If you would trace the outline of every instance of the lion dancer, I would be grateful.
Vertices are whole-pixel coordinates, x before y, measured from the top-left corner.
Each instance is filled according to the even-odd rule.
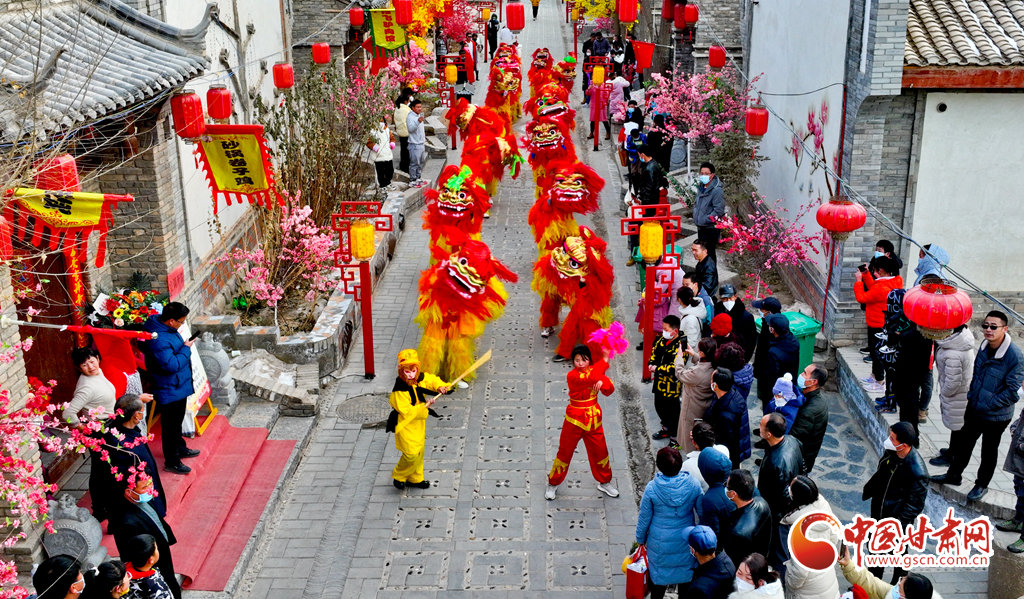
[[[555,64],[552,68],[554,82],[562,86],[568,94],[572,93],[576,75],[577,60],[574,55],[570,54]]]
[[[531,97],[537,96],[541,88],[548,83],[552,82],[554,75],[552,71],[553,61],[553,57],[547,47],[535,50],[532,56],[532,61],[527,73],[527,78],[529,82],[531,91]]]
[[[508,296],[497,279],[513,282],[517,281],[517,275],[492,256],[488,246],[483,242],[466,238],[456,231],[450,240],[455,250],[445,250],[437,246],[431,248],[436,263],[422,274],[419,283],[419,313],[414,320],[424,329],[418,351],[424,368],[449,380],[460,375],[474,363],[475,340],[484,333],[486,324],[498,318],[502,313]],[[476,373],[470,373],[465,380],[472,380]]]
[[[463,238],[479,240],[484,216],[491,206],[491,201],[484,184],[470,165],[464,164],[460,166],[447,165],[439,176],[437,189],[430,189],[425,192],[426,209],[423,216],[423,228],[429,230],[430,246],[442,249],[446,256],[451,253],[453,245],[449,239],[453,233]]]
[[[569,399],[560,435],[558,450],[548,477],[548,485],[544,495],[546,500],[555,500],[558,486],[565,480],[571,459],[581,439],[585,446],[592,474],[598,483],[598,490],[613,498],[619,496],[619,491],[613,486],[610,459],[604,434],[601,408],[598,402],[598,392],[608,396],[614,391],[614,385],[606,374],[609,365],[605,359],[594,362],[591,351],[585,344],[572,348],[571,355],[574,367],[567,375]]]
[[[497,192],[497,185],[504,174],[507,165],[513,178],[518,177],[523,160],[519,153],[518,142],[510,124],[492,109],[471,104],[464,99],[459,99],[455,106],[446,113],[446,118],[450,121],[454,120],[463,137],[462,164],[470,167],[473,172],[485,186],[489,196],[493,199]]]
[[[556,164],[570,163],[576,161],[576,151],[571,136],[570,130],[562,120],[551,119],[544,117],[530,121],[526,126],[526,134],[521,141],[528,151],[528,161],[531,167],[536,185],[535,196],[539,198],[542,192],[540,181],[546,174],[549,168]]]
[[[522,85],[521,64],[513,48],[511,52],[503,49],[513,47],[502,44],[495,55],[489,74],[489,85],[484,104],[505,118],[510,126],[517,121],[521,114],[521,107],[520,102]]]
[[[591,168],[577,161],[570,164],[558,164],[538,182],[538,189],[542,191],[540,196],[530,209],[528,216],[528,221],[538,248],[538,258],[567,237],[578,234],[579,228],[573,214],[587,214],[597,210],[599,194],[606,182]]]
[[[563,301],[570,308],[559,334],[559,342],[553,362],[562,362],[567,360],[573,347],[585,341],[594,331],[608,326],[612,317],[610,305],[613,276],[613,269],[606,255],[606,242],[587,227],[580,225],[577,235],[571,236],[539,258],[534,268],[535,276],[531,288],[541,296],[540,318],[541,336],[548,337],[559,322],[559,313]]]

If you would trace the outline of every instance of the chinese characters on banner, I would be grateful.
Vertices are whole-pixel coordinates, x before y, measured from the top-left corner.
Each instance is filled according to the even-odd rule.
[[[30,243],[38,248],[44,243],[52,251],[62,246],[65,253],[69,255],[77,254],[79,259],[84,260],[85,253],[84,244],[91,232],[96,231],[100,233],[95,262],[96,267],[103,266],[105,259],[107,231],[112,220],[112,211],[119,202],[129,202],[134,200],[133,196],[79,192],[16,188],[11,193],[17,201],[8,203],[4,217],[8,223],[15,223],[19,239],[24,240],[29,227],[28,219],[32,216],[34,221]]]
[[[371,36],[375,45],[388,51],[392,51],[406,45],[407,41],[405,29],[395,23],[395,13],[394,9],[374,9],[370,11],[371,15]]]
[[[933,524],[926,515],[920,515],[904,528],[894,517],[877,520],[856,515],[854,522],[845,526],[843,540],[854,548],[853,560],[859,566],[873,567],[879,565],[868,556],[903,556],[913,550],[920,552],[926,551],[929,541],[934,542],[934,555],[942,559],[919,563],[923,565],[944,565],[961,564],[948,558],[973,559],[963,565],[983,565],[992,555],[992,524],[986,516],[981,516],[969,521],[954,516],[953,508],[948,508],[945,518]]]
[[[268,206],[272,198],[276,198],[280,205],[284,202],[275,188],[273,174],[270,168],[269,154],[261,125],[242,124],[238,125],[224,124],[211,124],[206,126],[206,133],[195,149],[197,165],[203,168],[212,191],[214,214],[218,211],[217,195],[223,196],[228,206],[232,204],[232,198],[240,201],[244,198],[260,206]]]

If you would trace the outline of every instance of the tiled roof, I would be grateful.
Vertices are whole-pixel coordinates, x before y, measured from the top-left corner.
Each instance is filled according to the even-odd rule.
[[[141,14],[116,0],[80,0],[75,2],[52,5],[40,11],[17,11],[0,16],[0,129],[0,138],[15,139],[28,135],[70,127],[99,118],[178,86],[202,72],[207,63],[201,54],[202,40],[214,9],[209,11],[200,26],[191,30],[180,30]],[[25,113],[33,98],[40,110],[35,117]]]
[[[1020,0],[911,0],[908,18],[904,62],[908,66],[1024,66],[1024,2]]]

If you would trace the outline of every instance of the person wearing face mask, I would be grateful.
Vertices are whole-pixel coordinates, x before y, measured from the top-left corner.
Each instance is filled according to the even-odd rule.
[[[875,519],[894,518],[904,527],[908,526],[923,512],[929,486],[929,475],[926,463],[917,450],[918,438],[912,425],[907,422],[899,422],[892,425],[883,445],[883,453],[876,471],[863,488],[862,500],[871,500],[870,516]],[[895,568],[892,580],[896,581],[905,571],[900,568]],[[871,573],[881,578],[883,568],[873,568]]]
[[[127,594],[130,590],[131,577],[123,563],[119,560],[110,560],[102,563],[94,569],[85,573],[86,589],[81,599],[118,599]]]
[[[829,417],[829,408],[827,399],[821,395],[821,390],[828,379],[828,372],[821,365],[809,364],[796,379],[799,392],[804,398],[790,429],[789,434],[801,442],[804,465],[803,474],[809,474],[813,468],[827,430]]]
[[[139,426],[145,419],[146,414],[143,401],[135,394],[127,394],[117,401],[115,409],[116,415],[113,421],[113,428],[104,435],[104,443],[110,458],[110,465],[125,474],[132,467],[143,466],[145,472],[152,480],[156,493],[150,504],[160,517],[166,517],[166,500],[157,462]],[[94,505],[98,498],[94,498]]]
[[[869,599],[941,599],[941,595],[933,589],[931,581],[925,575],[915,572],[908,573],[893,584],[887,583],[873,575],[864,567],[857,566],[850,558],[847,547],[844,543],[841,548],[838,563],[847,582],[861,588]]]
[[[676,364],[677,354],[682,344],[686,343],[686,338],[679,336],[680,319],[674,315],[666,315],[662,322],[662,335],[655,340],[648,362],[648,378],[653,378],[653,388],[655,408],[661,422],[661,429],[652,435],[653,440],[669,439],[670,443],[676,444],[675,434],[677,430],[680,413],[680,396],[682,392],[682,385],[676,377]]]
[[[725,368],[717,367],[712,377],[710,386],[716,397],[704,417],[712,426],[719,440],[728,447],[733,468],[739,468],[740,463],[751,455],[750,437],[748,433],[749,421],[746,403],[735,389],[732,372]]]
[[[393,408],[388,420],[387,431],[395,433],[395,444],[401,456],[392,473],[393,483],[398,490],[413,487],[423,489],[429,488],[429,481],[423,480],[426,421],[438,393],[446,395],[451,385],[433,374],[420,372],[420,363],[417,351],[413,349],[404,349],[398,353],[398,375],[389,397],[389,404]]]
[[[493,57],[498,45],[498,34],[501,27],[497,13],[492,12],[490,19],[487,24],[487,40],[489,48],[489,56],[492,61]]]
[[[133,477],[126,477],[121,505],[110,515],[108,531],[113,537],[119,554],[134,563],[137,559],[136,540],[140,535],[148,535],[154,540],[156,556],[153,562],[167,585],[174,599],[181,599],[181,590],[176,578],[170,546],[176,543],[176,538],[170,526],[156,511],[151,503],[154,498],[153,480],[144,474]],[[141,562],[148,561],[148,555]]]
[[[702,338],[702,324],[706,314],[706,308],[702,300],[694,294],[690,287],[685,285],[678,288],[676,294],[678,317],[680,321],[680,327],[686,340],[688,349],[695,353],[698,349],[698,343]]]
[[[779,522],[776,551],[782,551],[775,559],[786,560],[780,571],[784,571],[784,580],[787,596],[793,599],[817,599],[827,597],[837,597],[839,593],[839,583],[834,568],[819,571],[806,568],[796,561],[789,558],[787,540],[791,528],[810,513],[822,513],[835,516],[828,501],[819,492],[817,486],[809,477],[801,475],[793,478],[789,484],[790,510]],[[834,546],[838,547],[842,540],[839,532],[823,520],[809,524],[805,534],[810,538],[829,542]]]
[[[786,373],[777,379],[773,389],[773,399],[768,403],[767,413],[779,413],[785,418],[786,426],[785,433],[789,433],[799,409],[803,404],[804,400],[803,396],[798,394],[794,387],[792,374]]]
[[[776,522],[790,509],[790,499],[788,495],[789,482],[803,471],[803,464],[800,442],[785,432],[785,419],[779,412],[764,415],[760,422],[761,437],[768,444],[758,476],[757,488],[770,507]]]
[[[81,563],[76,559],[67,555],[57,555],[48,558],[40,564],[32,575],[32,582],[37,594],[35,599],[77,599],[84,591],[86,584],[81,569]]]
[[[765,557],[759,553],[751,553],[740,564],[737,568],[735,582],[735,591],[729,595],[727,599],[785,599],[785,594],[778,573],[771,570]]]
[[[684,537],[688,539],[689,548],[698,564],[689,588],[684,596],[688,599],[726,599],[733,587],[736,573],[736,569],[730,558],[723,552],[717,550],[718,540],[714,532],[706,526],[701,525],[693,527]]]
[[[758,336],[756,325],[754,317],[746,308],[743,302],[738,296],[735,286],[731,284],[723,284],[720,289],[720,295],[721,299],[714,304],[714,317],[725,313],[732,319],[732,333],[738,338],[738,342],[744,350],[747,361],[753,358]]]
[[[677,353],[675,360],[675,376],[682,385],[682,389],[676,438],[680,440],[686,439],[694,428],[696,421],[704,416],[715,397],[709,383],[715,370],[713,359],[717,349],[714,339],[704,338],[699,341],[696,352],[688,348]]]
[[[753,366],[746,361],[744,351],[741,346],[735,343],[728,343],[717,348],[714,357],[715,365],[725,367],[733,373],[734,379],[734,386],[746,402],[754,381]]]
[[[726,486],[727,497],[736,505],[737,509],[729,515],[723,524],[720,536],[723,549],[736,564],[742,562],[751,554],[767,555],[772,546],[773,534],[773,524],[770,506],[763,498],[754,494],[755,485],[753,476],[748,470],[736,469],[730,473]]]
[[[715,220],[724,217],[725,213],[724,191],[721,182],[715,174],[715,166],[710,162],[705,162],[700,165],[698,180],[698,193],[694,204],[693,215],[694,222],[698,230],[698,238],[705,242],[712,260],[717,263],[717,254],[716,250],[720,237],[720,230],[715,227]]]

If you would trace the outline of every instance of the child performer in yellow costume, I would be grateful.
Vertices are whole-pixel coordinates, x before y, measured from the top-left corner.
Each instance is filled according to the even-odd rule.
[[[388,431],[395,433],[396,447],[402,454],[393,471],[393,483],[396,488],[403,490],[406,486],[424,489],[429,488],[429,481],[424,480],[425,423],[437,394],[446,394],[451,385],[433,374],[420,372],[418,355],[415,349],[404,349],[398,353],[398,375],[393,389],[389,397],[389,402],[393,410],[388,422]]]

